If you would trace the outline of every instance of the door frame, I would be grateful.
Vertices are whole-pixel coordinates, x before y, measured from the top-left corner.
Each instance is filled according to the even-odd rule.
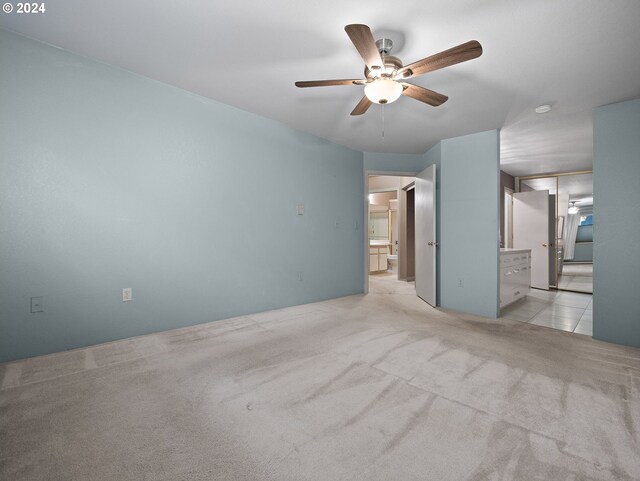
[[[368,216],[369,202],[368,198],[369,190],[369,176],[382,176],[405,177],[415,177],[418,172],[397,171],[364,170],[364,180],[363,178],[364,188],[363,211],[363,240],[364,250],[363,254],[364,264],[364,272],[363,293],[368,295],[369,289],[369,249],[368,226]]]

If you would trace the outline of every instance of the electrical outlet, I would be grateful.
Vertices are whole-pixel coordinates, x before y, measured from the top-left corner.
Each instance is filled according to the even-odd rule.
[[[122,301],[125,302],[132,301],[132,288],[123,288],[122,291]]]
[[[304,209],[305,211],[304,204],[298,204],[296,208],[298,216],[299,215],[304,215]]]

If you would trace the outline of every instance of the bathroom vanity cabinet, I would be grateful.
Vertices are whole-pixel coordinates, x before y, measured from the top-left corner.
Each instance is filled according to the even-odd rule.
[[[375,272],[386,271],[388,268],[387,260],[387,256],[389,251],[389,244],[371,244],[369,250],[369,272]]]
[[[531,249],[518,249],[504,248],[500,250],[500,309],[527,295],[529,291],[531,283]]]

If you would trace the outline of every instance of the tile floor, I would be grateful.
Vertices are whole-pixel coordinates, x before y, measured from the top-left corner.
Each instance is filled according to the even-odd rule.
[[[508,306],[501,311],[501,317],[524,322],[531,324],[592,336],[593,327],[592,306],[592,295],[588,294],[550,290],[550,291],[531,289],[527,297]]]
[[[501,310],[501,318],[529,323],[535,325],[591,336],[593,329],[592,304],[592,294],[587,294],[552,290],[546,291],[532,288],[526,298],[512,304]],[[401,294],[415,296],[415,289],[414,282],[398,281],[395,273],[387,272],[383,273],[370,275],[370,293],[376,293]]]
[[[565,263],[562,274],[558,279],[558,288],[573,291],[589,293],[593,292],[593,264]]]

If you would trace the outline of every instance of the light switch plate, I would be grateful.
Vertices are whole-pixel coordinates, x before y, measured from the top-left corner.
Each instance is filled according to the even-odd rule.
[[[122,301],[125,302],[132,301],[132,288],[123,288],[122,291]]]
[[[300,215],[304,215],[304,204],[298,204],[297,207],[297,214]]]
[[[33,313],[44,312],[43,305],[43,299],[42,295],[37,297],[31,297],[30,300],[30,312]]]

